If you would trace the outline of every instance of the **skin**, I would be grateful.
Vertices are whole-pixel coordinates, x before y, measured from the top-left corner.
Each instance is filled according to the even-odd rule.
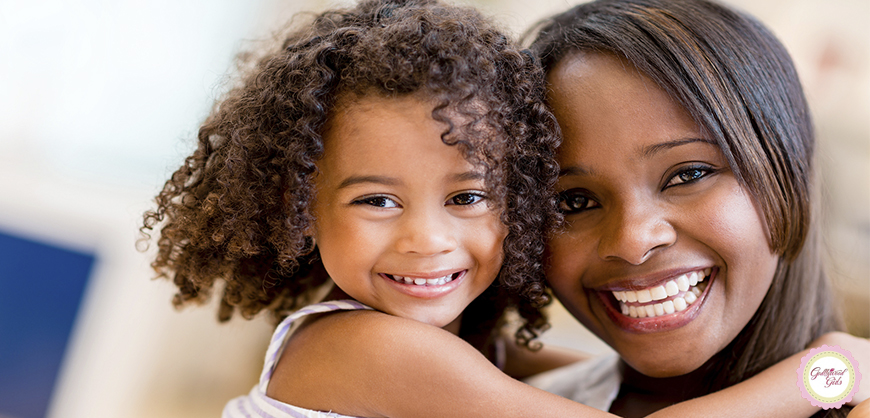
[[[771,250],[766,226],[752,197],[735,179],[719,150],[682,107],[633,66],[610,55],[578,52],[563,59],[549,75],[549,100],[565,138],[557,156],[562,170],[558,185],[567,225],[550,239],[548,280],[557,297],[576,318],[620,353],[627,366],[626,376],[641,384],[643,376],[661,378],[685,375],[683,379],[671,379],[666,386],[654,378],[646,382],[653,395],[681,384],[694,384],[704,377],[688,375],[729,344],[757,310],[772,281],[779,256]],[[703,295],[685,311],[654,318],[633,318],[623,315],[611,291],[634,290],[654,287],[685,272],[711,269],[712,276]]]
[[[337,285],[352,298],[383,312],[440,327],[458,326],[458,317],[468,304],[488,287],[496,277],[503,257],[502,244],[507,231],[487,201],[483,176],[462,155],[459,148],[443,144],[439,137],[448,126],[431,118],[432,105],[411,97],[394,99],[369,96],[340,107],[331,120],[324,136],[325,154],[317,164],[317,198],[313,207],[316,220],[316,240],[324,266]],[[456,280],[440,286],[420,286],[396,282],[395,276],[430,279],[446,276]]]

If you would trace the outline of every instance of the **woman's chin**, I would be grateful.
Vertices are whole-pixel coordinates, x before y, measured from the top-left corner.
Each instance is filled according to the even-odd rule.
[[[620,351],[620,355],[625,363],[634,370],[648,377],[655,378],[668,378],[682,376],[694,372],[703,366],[710,358],[710,356],[696,356],[675,354],[674,350],[665,350],[658,352],[646,350],[644,353],[636,353]]]

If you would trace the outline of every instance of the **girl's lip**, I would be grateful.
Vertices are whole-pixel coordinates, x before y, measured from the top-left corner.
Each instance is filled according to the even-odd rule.
[[[447,294],[459,287],[464,280],[468,272],[467,268],[466,270],[461,270],[452,274],[453,279],[446,283],[438,285],[427,284],[425,285],[420,285],[405,283],[400,283],[383,273],[379,274],[388,284],[398,291],[409,296],[422,299],[433,299],[438,298]],[[409,275],[406,277],[421,278],[432,278],[443,277],[451,273],[442,273],[439,272],[440,275],[428,274],[425,276],[413,276]]]
[[[627,332],[638,333],[649,333],[673,330],[685,326],[699,315],[713,286],[719,269],[713,268],[706,286],[697,299],[684,310],[661,316],[640,318],[635,318],[622,314],[619,308],[611,290],[592,290],[596,295],[598,300],[605,310],[608,317],[618,326]]]

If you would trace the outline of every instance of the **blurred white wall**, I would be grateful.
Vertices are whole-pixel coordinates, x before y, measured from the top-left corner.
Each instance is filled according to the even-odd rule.
[[[164,281],[151,281],[147,254],[136,253],[137,225],[162,183],[193,147],[195,133],[232,65],[232,57],[251,40],[266,37],[297,10],[325,10],[326,1],[230,0],[149,1],[61,0],[18,1],[0,0],[0,229],[98,253],[100,257],[81,312],[50,417],[217,417],[226,399],[247,392],[256,380],[270,328],[264,320],[217,325],[214,306],[175,312],[170,305],[172,286]],[[842,293],[852,332],[870,336],[870,75],[870,3],[865,0],[731,0],[733,4],[759,17],[779,35],[797,62],[818,127],[827,209],[825,221],[835,279]],[[563,0],[464,2],[480,7],[518,34],[537,20],[574,4]],[[555,326],[547,338],[552,342],[600,352],[604,346],[576,338],[579,327],[564,312],[555,314]]]

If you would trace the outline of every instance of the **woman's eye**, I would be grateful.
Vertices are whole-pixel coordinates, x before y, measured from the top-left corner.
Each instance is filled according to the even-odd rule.
[[[460,193],[448,199],[447,204],[450,205],[461,205],[459,206],[472,205],[478,203],[486,198],[483,195],[474,193]]]
[[[381,196],[372,196],[359,199],[352,202],[353,204],[362,205],[368,205],[381,208],[394,208],[399,206],[395,201],[387,197]]]
[[[591,199],[585,193],[578,190],[568,190],[559,194],[559,209],[562,213],[567,214],[577,213],[600,206],[596,201]]]
[[[691,183],[705,177],[714,171],[712,168],[705,166],[691,166],[683,169],[675,173],[669,180],[665,187],[666,188],[672,186]]]

